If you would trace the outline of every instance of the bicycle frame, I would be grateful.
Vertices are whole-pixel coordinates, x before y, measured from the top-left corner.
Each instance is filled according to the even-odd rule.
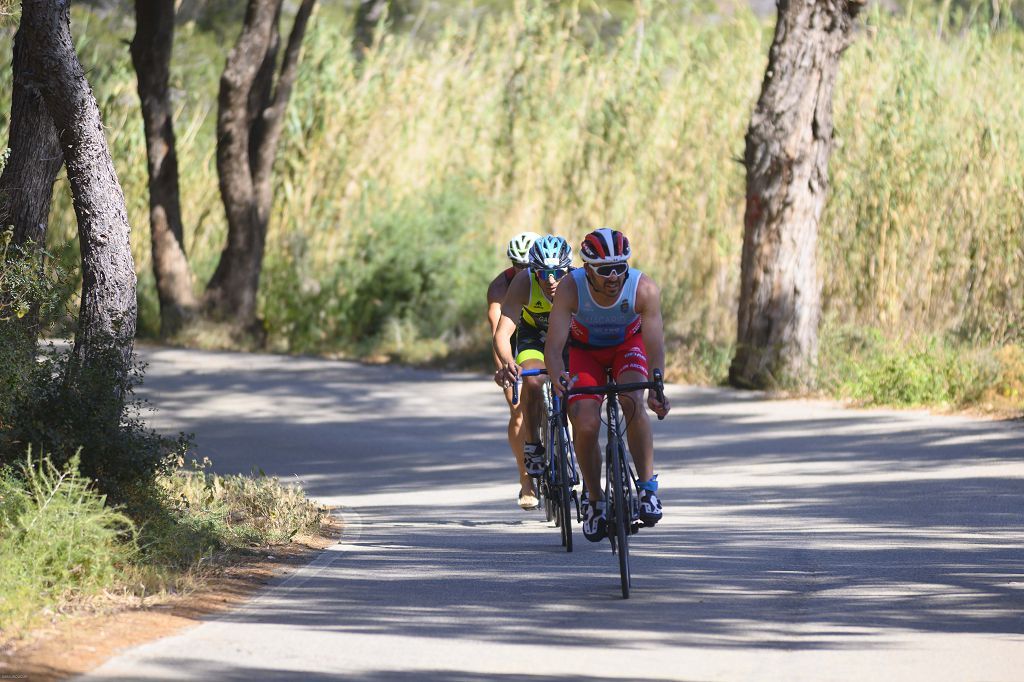
[[[606,440],[604,493],[606,522],[609,528],[609,538],[612,551],[619,559],[621,589],[623,597],[628,599],[631,587],[631,572],[629,564],[629,536],[638,530],[639,524],[633,520],[638,517],[637,477],[632,467],[622,436],[625,429],[620,428],[620,415],[619,394],[650,389],[656,391],[659,400],[663,400],[663,385],[660,371],[654,370],[654,381],[617,384],[609,374],[606,385],[569,390],[566,396],[566,402],[571,395],[603,395],[606,399]],[[643,403],[636,405],[633,409],[645,409]]]
[[[542,428],[542,436],[548,457],[545,473],[539,482],[539,492],[544,499],[547,521],[554,520],[561,531],[562,543],[568,552],[572,552],[571,517],[571,507],[575,506],[577,519],[580,520],[580,500],[574,488],[580,481],[575,453],[569,433],[567,420],[561,399],[550,390],[550,381],[545,381],[542,393],[546,415]],[[522,370],[521,377],[547,375],[546,369]],[[513,387],[513,403],[518,403],[518,381]]]

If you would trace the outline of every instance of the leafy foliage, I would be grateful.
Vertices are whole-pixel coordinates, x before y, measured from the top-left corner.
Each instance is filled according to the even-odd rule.
[[[100,490],[115,500],[126,500],[138,489],[148,487],[158,473],[167,471],[177,456],[188,448],[188,439],[183,435],[175,439],[164,437],[145,427],[140,415],[142,404],[131,397],[133,389],[142,379],[142,367],[138,363],[123,381],[113,369],[119,362],[111,350],[109,358],[102,353],[71,374],[72,348],[53,345],[37,348],[37,333],[60,312],[59,295],[65,275],[49,261],[43,267],[40,256],[5,243],[4,259],[0,264],[0,281],[5,285],[0,297],[10,314],[0,325],[0,465],[15,465],[29,448],[48,453],[53,465],[62,471],[73,460],[81,474],[95,481]],[[35,307],[39,310],[39,326],[19,324],[18,311]]]
[[[387,210],[360,217],[362,225],[354,230],[343,261],[336,263],[318,280],[310,261],[318,256],[298,237],[288,241],[286,250],[268,254],[263,291],[263,308],[268,326],[285,336],[289,349],[302,351],[331,346],[331,339],[351,339],[336,345],[365,353],[380,349],[410,359],[425,346],[430,356],[457,348],[475,332],[482,304],[478,283],[497,272],[499,259],[479,249],[482,217],[478,199],[457,183],[450,182],[437,191],[407,198]]]
[[[437,10],[418,31],[387,33],[376,50],[357,66],[349,54],[351,8],[326,3],[311,25],[275,171],[275,197],[259,304],[272,348],[302,352],[334,351],[408,358],[486,349],[486,327],[478,301],[510,234],[525,229],[564,234],[573,242],[597,225],[620,225],[635,244],[637,265],[654,276],[662,288],[671,363],[683,377],[715,376],[734,337],[743,209],[742,140],[761,79],[773,22],[740,9],[722,12],[715,3],[647,1],[614,4],[495,2],[479,13]],[[955,2],[917,3],[903,16],[888,16],[873,2],[862,31],[844,56],[835,94],[836,146],[819,246],[825,315],[857,327],[884,329],[891,340],[950,339],[966,348],[999,348],[1024,343],[1024,107],[1016,94],[1024,77],[1024,32],[1015,20],[1022,3]],[[197,17],[179,27],[172,71],[187,248],[199,281],[212,274],[226,235],[213,155],[216,87],[225,34]],[[146,161],[130,64],[122,43],[132,29],[116,11],[102,16],[77,6],[76,35],[105,116],[134,231],[133,249],[140,275],[140,331],[159,327],[147,232]],[[414,263],[398,252],[427,231],[422,225],[435,210],[455,218],[439,235],[462,246],[444,271],[472,273],[472,279],[431,275],[432,251]],[[71,203],[64,194],[55,210],[49,250],[71,271],[78,266]]]
[[[31,451],[20,462],[0,468],[0,640],[16,636],[43,619],[104,593],[122,592],[143,596],[188,588],[221,557],[236,556],[252,547],[287,543],[298,533],[316,532],[327,513],[305,497],[301,490],[265,476],[216,476],[193,468],[177,470],[157,479],[157,485],[132,500],[129,509],[112,508],[90,480],[79,473],[77,456],[58,469],[47,457],[34,456]]]
[[[94,594],[115,582],[125,564],[135,556],[135,525],[126,515],[107,506],[104,496],[95,491],[92,482],[78,474],[78,459],[74,455],[59,469],[48,458],[33,457],[31,452],[19,465],[0,467],[0,631],[9,634],[33,620],[43,608],[53,606],[70,597]]]
[[[959,341],[931,336],[912,341],[898,342],[889,339],[878,329],[862,329],[829,325],[823,339],[821,380],[823,388],[836,395],[850,398],[862,404],[910,406],[943,405],[954,407],[981,405],[1007,410],[1020,410],[1024,402],[1024,346],[1013,344],[998,347],[977,347]]]

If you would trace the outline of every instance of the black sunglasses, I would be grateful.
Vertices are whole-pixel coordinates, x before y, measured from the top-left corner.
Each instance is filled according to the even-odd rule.
[[[536,271],[540,280],[542,281],[546,281],[550,278],[554,278],[555,281],[558,281],[567,274],[568,270],[566,269],[540,269]]]
[[[614,263],[612,264],[608,264],[592,266],[593,269],[596,274],[602,277],[620,276],[626,273],[628,269],[628,264],[624,263]]]

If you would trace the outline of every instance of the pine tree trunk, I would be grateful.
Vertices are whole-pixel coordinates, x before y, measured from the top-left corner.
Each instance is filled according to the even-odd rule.
[[[813,382],[817,358],[821,284],[817,272],[817,233],[828,190],[828,165],[833,143],[832,97],[841,53],[851,43],[855,17],[864,4],[859,0],[779,0],[777,25],[761,93],[747,130],[744,160],[747,174],[737,347],[730,369],[731,385],[756,388],[803,387]]]
[[[0,229],[13,226],[13,243],[26,249],[30,243],[39,257],[39,267],[43,266],[43,253],[54,184],[63,162],[58,136],[38,87],[39,74],[34,69],[31,43],[26,41],[25,33],[20,29],[15,36],[12,65],[13,85],[8,149],[9,155],[0,180]],[[24,317],[10,323],[19,325],[23,333],[29,337],[26,348],[32,348],[40,332],[38,307],[34,305]]]
[[[97,104],[75,51],[70,30],[69,0],[23,0],[21,27],[34,49],[33,69],[40,77],[39,88],[59,136],[77,218],[82,260],[82,296],[73,357],[79,368],[96,362],[109,364],[115,388],[120,391],[126,384],[130,368],[136,324],[136,279],[129,241],[129,227],[123,194],[109,153]]]
[[[365,57],[365,53],[373,46],[376,29],[388,8],[389,0],[360,0],[355,16],[352,46],[352,53],[356,60],[360,61]]]
[[[63,162],[57,134],[39,90],[41,76],[33,66],[32,45],[26,41],[25,32],[19,29],[14,41],[12,106],[9,133],[9,157],[0,180],[0,225],[12,225],[14,229],[14,243],[24,245],[31,240],[41,249],[44,245],[54,184]]]
[[[217,163],[221,192],[228,223],[228,241],[206,291],[205,306],[212,318],[230,322],[240,331],[260,336],[261,325],[257,319],[257,295],[272,197],[272,169],[282,128],[284,113],[296,75],[301,43],[316,0],[303,0],[298,10],[276,83],[274,71],[278,47],[278,21],[281,11],[281,0],[250,0],[239,41],[229,55],[222,77],[219,97]]]
[[[193,289],[193,277],[185,254],[180,206],[179,177],[169,91],[169,68],[173,44],[175,0],[135,0],[136,30],[130,49],[137,78],[146,138],[149,180],[152,263],[161,312],[161,336],[165,338],[172,336],[197,313],[199,305]]]

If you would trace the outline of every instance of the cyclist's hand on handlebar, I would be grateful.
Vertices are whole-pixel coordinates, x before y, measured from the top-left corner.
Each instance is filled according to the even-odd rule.
[[[505,387],[510,386],[520,378],[521,367],[513,361],[511,361],[504,364],[496,373],[496,382]]]
[[[559,377],[558,381],[552,382],[551,387],[560,399],[564,399],[567,391],[571,389],[576,382],[577,378],[574,376],[571,377],[567,371],[563,371]]]
[[[668,398],[663,395],[661,401],[658,400],[657,393],[654,389],[648,391],[648,406],[657,416],[659,420],[662,419],[667,415],[671,408]]]

